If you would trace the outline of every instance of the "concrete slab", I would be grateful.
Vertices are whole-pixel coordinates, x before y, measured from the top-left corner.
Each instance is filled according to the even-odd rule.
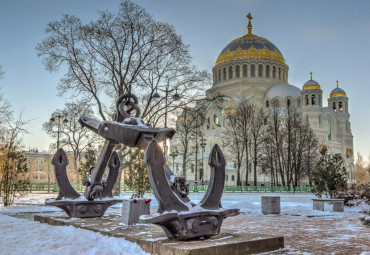
[[[167,238],[162,228],[154,225],[139,224],[133,226],[129,226],[122,223],[120,215],[109,215],[98,218],[70,218],[64,215],[42,214],[44,215],[35,215],[34,219],[40,222],[58,226],[71,225],[75,227],[89,230],[109,236],[125,238],[125,239],[136,243],[142,247],[142,249],[152,254],[169,255],[222,255],[226,254],[231,255],[252,254],[276,250],[284,247],[284,238],[281,236],[267,236],[263,234],[253,234],[239,233],[232,229],[222,228],[220,235],[214,236],[205,240],[175,241]]]

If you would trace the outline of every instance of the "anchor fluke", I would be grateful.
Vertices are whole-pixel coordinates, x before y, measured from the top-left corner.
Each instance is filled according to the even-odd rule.
[[[221,150],[217,144],[215,144],[211,151],[209,158],[209,162],[208,163],[211,169],[211,173],[208,188],[203,198],[199,204],[201,207],[212,210],[218,209],[219,207],[223,191],[225,178],[225,160]]]
[[[186,188],[184,189],[173,188],[173,184],[186,186],[184,177],[174,177],[174,183],[165,176],[173,173],[165,163],[162,150],[157,142],[153,139],[150,143],[145,153],[144,160],[147,166],[150,183],[159,205],[158,210],[159,215],[147,216],[140,217],[141,223],[151,223],[161,226],[165,232],[168,238],[178,240],[185,240],[203,237],[208,237],[219,234],[221,227],[224,218],[239,214],[239,209],[234,209],[224,210],[219,207],[224,185],[225,167],[225,160],[220,149],[217,144],[212,149],[210,157],[211,175],[209,187],[202,201],[197,205],[191,202],[187,196]]]
[[[62,148],[60,148],[55,154],[51,162],[54,165],[55,175],[59,189],[59,193],[58,198],[61,199],[62,197],[75,199],[81,196],[80,195],[80,194],[74,190],[68,179],[67,173],[66,171],[66,167],[69,163],[68,158],[66,154]]]

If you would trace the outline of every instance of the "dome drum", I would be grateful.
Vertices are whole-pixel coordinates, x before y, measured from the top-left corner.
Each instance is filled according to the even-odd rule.
[[[287,65],[279,63],[278,64],[270,61],[243,60],[239,59],[237,60],[228,61],[214,67],[213,70],[213,82],[214,84],[225,81],[241,79],[270,79],[274,79],[278,81],[287,82],[288,78],[288,71],[289,69]]]

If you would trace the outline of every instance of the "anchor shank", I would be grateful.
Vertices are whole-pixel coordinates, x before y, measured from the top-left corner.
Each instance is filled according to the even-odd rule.
[[[88,187],[85,194],[86,198],[90,199],[94,199],[94,197],[91,197],[92,193],[94,190],[95,186],[101,185],[101,180],[103,175],[109,159],[111,155],[115,145],[115,143],[110,141],[105,141],[103,148],[100,154],[96,164],[91,175],[91,186]]]

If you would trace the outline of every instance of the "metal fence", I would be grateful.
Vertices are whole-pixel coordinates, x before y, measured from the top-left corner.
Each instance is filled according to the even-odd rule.
[[[307,192],[305,193],[311,192],[311,187],[307,186],[287,187],[289,186],[224,186],[224,192]],[[52,183],[48,184],[30,184],[30,192],[58,192],[59,190],[57,184]],[[189,192],[205,192],[209,186],[206,185],[189,185]],[[72,184],[75,190],[80,192],[84,191],[85,187],[81,184]],[[127,185],[121,184],[120,190],[126,192],[132,191]]]

